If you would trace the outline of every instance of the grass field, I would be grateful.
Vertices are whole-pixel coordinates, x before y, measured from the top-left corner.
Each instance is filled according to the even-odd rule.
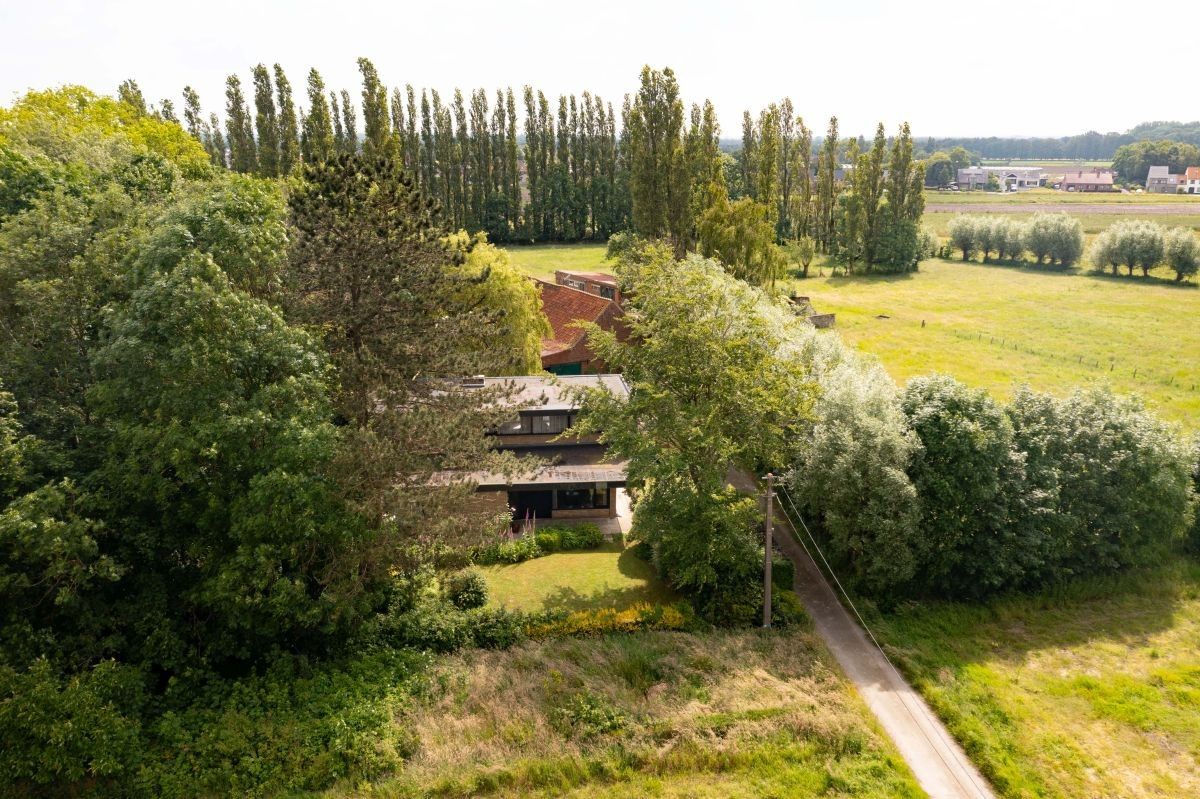
[[[375,786],[353,786],[331,793],[336,796],[439,797],[709,797],[819,796],[899,799],[922,796],[913,779],[813,633],[795,628],[776,632],[647,633],[529,643],[505,652],[477,650],[439,660],[431,692],[395,722],[421,742],[400,776]]]
[[[1170,204],[1193,204],[1200,210],[1200,195],[1192,195],[1110,192],[1068,192],[1047,188],[1039,188],[1013,192],[953,191],[925,190],[926,203],[965,203],[989,205],[1022,204],[1026,203],[1056,205],[1067,203],[1124,204],[1128,205],[1147,204],[1153,205]]]
[[[479,568],[487,580],[492,604],[510,609],[531,612],[546,610],[576,610],[600,608],[623,609],[638,603],[669,603],[678,599],[657,577],[652,567],[619,543],[609,543],[596,550],[555,553],[513,565],[496,565]]]
[[[1081,583],[1050,596],[1002,600],[985,606],[927,604],[875,621],[885,643],[1004,797],[1123,797],[1200,797],[1200,564],[1186,560],[1155,571]]]
[[[1040,390],[1062,393],[1089,383],[1107,383],[1120,393],[1141,393],[1159,414],[1200,428],[1200,293],[1196,286],[1024,268],[934,260],[923,263],[918,273],[891,277],[827,277],[798,281],[798,290],[810,295],[819,312],[836,312],[839,333],[858,348],[876,355],[898,382],[917,375],[943,371],[1002,396],[1023,381]]]
[[[507,250],[512,262],[530,275],[553,281],[555,269],[582,271],[593,271],[611,269],[611,264],[604,263],[606,244],[576,244],[517,246],[508,246]]]

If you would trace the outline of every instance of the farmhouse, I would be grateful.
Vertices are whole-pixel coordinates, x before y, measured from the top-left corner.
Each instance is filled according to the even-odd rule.
[[[516,476],[478,471],[467,476],[475,485],[479,499],[501,511],[511,509],[515,524],[537,519],[611,521],[601,526],[614,533],[627,518],[619,518],[625,503],[626,462],[610,462],[597,436],[570,436],[578,408],[573,392],[583,387],[600,387],[618,396],[628,396],[629,389],[622,376],[614,374],[557,377],[531,376],[474,378],[463,385],[481,390],[498,386],[512,389],[510,401],[516,410],[513,419],[494,432],[496,448],[541,461],[540,465]]]
[[[538,280],[544,312],[552,329],[551,336],[541,341],[541,361],[543,369],[555,374],[566,375],[577,375],[589,372],[603,371],[604,367],[588,346],[586,334],[579,323],[591,322],[606,330],[618,329],[621,307],[617,302],[596,292],[591,292],[562,283],[552,283]],[[600,281],[592,281],[598,290],[606,288]]]
[[[1010,191],[1028,188],[1035,188],[1044,185],[1047,179],[1047,173],[1039,167],[978,166],[959,169],[957,173],[957,184],[960,189],[969,190],[985,189],[989,184],[989,177],[994,177],[997,185],[1003,190]]]
[[[1112,170],[1099,168],[1095,168],[1090,170],[1066,172],[1059,186],[1063,191],[1082,192],[1111,192],[1116,190],[1114,184]]]

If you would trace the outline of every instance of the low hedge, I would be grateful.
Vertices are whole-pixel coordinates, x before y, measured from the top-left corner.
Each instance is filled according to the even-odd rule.
[[[602,545],[605,539],[598,525],[590,522],[572,526],[551,525],[541,528],[532,535],[524,535],[515,539],[499,541],[474,551],[474,562],[479,565],[514,564],[555,552],[594,549]]]

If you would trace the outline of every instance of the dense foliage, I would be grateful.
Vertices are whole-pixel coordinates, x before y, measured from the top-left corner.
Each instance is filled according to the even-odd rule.
[[[1080,222],[1066,213],[1036,213],[1026,222],[1022,223],[1007,219],[1000,215],[957,215],[951,220],[948,231],[950,249],[959,251],[963,261],[968,261],[981,254],[985,264],[991,260],[993,252],[1000,261],[1022,261],[1027,253],[1032,256],[1037,264],[1068,267],[1078,263],[1083,253],[1083,230]]]
[[[1140,124],[1123,133],[1091,131],[1076,135],[1056,138],[1048,137],[970,137],[929,139],[925,140],[925,149],[930,152],[940,149],[947,150],[957,147],[976,152],[985,158],[998,159],[1108,160],[1123,146],[1145,141],[1168,140],[1200,146],[1200,122],[1186,123],[1157,121]]]
[[[1113,155],[1113,169],[1121,180],[1141,186],[1146,184],[1150,166],[1167,166],[1171,173],[1181,174],[1189,167],[1200,165],[1200,141],[1191,143],[1167,140],[1148,140],[1124,145],[1118,148]]]

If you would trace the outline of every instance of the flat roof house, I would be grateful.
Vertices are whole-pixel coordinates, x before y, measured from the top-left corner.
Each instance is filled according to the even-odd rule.
[[[1111,192],[1116,190],[1113,181],[1113,172],[1106,169],[1097,168],[1090,170],[1066,172],[1059,186],[1063,191],[1082,192]]]
[[[595,375],[490,377],[464,381],[463,386],[482,389],[504,386],[512,390],[510,401],[516,409],[513,419],[494,432],[496,448],[521,456],[532,456],[542,462],[521,474],[507,475],[480,471],[466,476],[476,486],[477,498],[501,511],[509,507],[515,524],[542,519],[566,520],[581,519],[597,522],[607,533],[618,533],[629,521],[624,492],[627,463],[611,461],[597,436],[570,436],[578,408],[572,392],[581,387],[600,387],[621,397],[630,393],[624,378],[616,373]]]
[[[586,335],[579,322],[591,322],[606,330],[619,329],[622,310],[618,303],[601,295],[560,283],[550,283],[539,280],[538,284],[541,295],[543,310],[552,329],[551,336],[541,341],[541,362],[543,369],[558,375],[575,375],[605,370],[588,345]]]
[[[1182,175],[1170,173],[1168,166],[1150,166],[1145,186],[1147,192],[1154,193],[1172,194],[1177,193]]]

